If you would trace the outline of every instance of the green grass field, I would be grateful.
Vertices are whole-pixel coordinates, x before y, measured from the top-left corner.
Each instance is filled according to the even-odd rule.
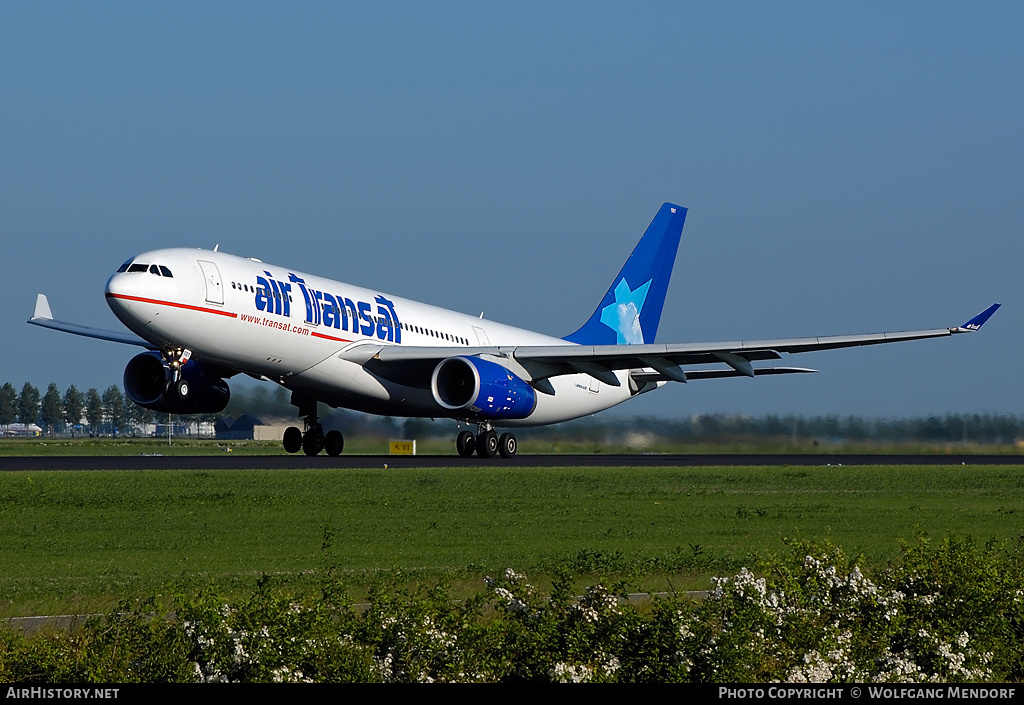
[[[978,537],[1014,538],[1024,534],[1024,469],[1020,466],[954,466],[691,468],[493,468],[372,470],[0,472],[0,613],[4,616],[84,611],[106,608],[122,595],[163,593],[173,584],[214,584],[222,590],[247,590],[261,574],[273,574],[299,587],[328,563],[360,580],[379,571],[399,570],[422,576],[445,574],[476,584],[481,576],[511,567],[537,575],[563,564],[581,572],[628,577],[647,589],[705,588],[709,576],[752,563],[757,552],[783,550],[782,537],[827,538],[851,553],[863,552],[867,561],[882,562],[898,553],[898,539],[910,539],[918,528],[938,537],[950,532]],[[325,529],[333,536],[324,550]]]
[[[734,439],[727,442],[686,442],[670,439],[658,438],[633,445],[596,440],[533,438],[528,429],[520,433],[519,454],[577,454],[694,453],[698,454],[747,453],[757,454],[800,453],[821,455],[838,454],[1003,454],[1024,459],[1024,446],[1014,444],[940,443],[911,442],[903,443],[848,442],[822,443],[806,439],[801,440],[764,438]],[[287,455],[281,443],[276,441],[222,441],[177,437],[169,444],[166,438],[39,438],[0,438],[0,458],[11,456],[127,456],[147,454],[174,455],[205,455],[227,453],[242,455]],[[354,434],[346,438],[345,454],[381,455],[388,452],[388,438]],[[454,455],[455,433],[449,437],[431,437],[417,440],[417,452],[422,455]]]

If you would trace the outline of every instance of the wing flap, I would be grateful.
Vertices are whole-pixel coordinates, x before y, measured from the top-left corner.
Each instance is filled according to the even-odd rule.
[[[714,379],[747,376],[743,372],[733,369],[717,369],[713,370],[691,370],[686,372],[687,380]],[[757,368],[753,370],[755,376],[767,376],[787,374],[818,373],[817,369],[789,367],[774,367],[772,368]],[[638,382],[675,381],[670,378],[658,372],[637,371],[631,373],[631,377]]]

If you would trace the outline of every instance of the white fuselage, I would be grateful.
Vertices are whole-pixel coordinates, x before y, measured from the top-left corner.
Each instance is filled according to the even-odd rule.
[[[573,345],[564,340],[254,260],[213,251],[193,249],[165,249],[145,253],[133,258],[133,270],[145,265],[147,270],[118,272],[109,279],[106,289],[107,304],[130,330],[161,349],[187,348],[200,361],[278,383],[300,394],[335,406],[395,416],[460,417],[437,404],[430,390],[430,370],[409,369],[407,374],[382,376],[372,365],[350,360],[352,351],[361,346],[397,345],[445,349],[445,358],[483,347]],[[525,419],[502,421],[497,425],[526,426],[549,424],[595,413],[631,398],[626,370],[615,373],[621,384],[615,388],[585,374],[562,375],[551,379],[555,395],[538,393],[535,410]]]

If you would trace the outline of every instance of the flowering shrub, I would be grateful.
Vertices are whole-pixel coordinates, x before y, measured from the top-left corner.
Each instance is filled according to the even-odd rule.
[[[348,634],[354,617],[346,608],[327,604],[322,601],[304,604],[271,587],[266,578],[259,580],[256,592],[248,601],[235,606],[228,605],[216,596],[204,595],[194,598],[179,596],[177,600],[176,620],[188,649],[186,657],[192,668],[191,679],[200,682],[306,682],[371,679],[373,675],[370,651],[366,646],[358,645]]]
[[[935,549],[921,536],[915,545],[904,545],[902,560],[869,578],[837,547],[794,544],[794,556],[788,560],[772,559],[763,565],[765,577],[757,578],[745,568],[732,578],[718,578],[708,600],[692,615],[683,649],[693,660],[691,678],[708,681],[869,682],[962,682],[1020,677],[1021,567],[1019,555],[1001,550],[993,543],[980,550],[971,539],[948,538]]]
[[[493,680],[518,680],[572,682],[604,682],[616,680],[621,664],[617,654],[620,645],[626,641],[630,624],[639,616],[632,610],[625,610],[614,593],[601,584],[588,587],[582,597],[576,598],[571,589],[571,577],[565,572],[556,572],[551,594],[543,598],[522,575],[508,569],[502,579],[486,578],[497,613],[491,622],[497,634],[501,657],[494,664]]]
[[[513,569],[485,580],[486,592],[468,601],[453,601],[445,584],[409,590],[398,575],[372,589],[367,609],[353,610],[334,574],[327,570],[319,599],[296,598],[264,578],[249,599],[233,605],[214,595],[176,596],[173,614],[161,616],[154,600],[120,609],[72,633],[54,632],[31,638],[0,630],[0,681],[124,681],[289,682],[328,681],[444,682],[488,681],[623,682],[707,681],[740,682],[906,682],[1020,681],[1024,673],[1024,572],[1019,543],[978,543],[951,536],[935,544],[919,535],[891,565],[871,571],[830,544],[790,542],[788,555],[766,558],[755,572],[744,568],[727,577],[714,578],[707,597],[696,602],[681,596],[659,597],[638,607],[623,601],[624,587],[597,583],[577,593],[568,572],[556,572],[550,592],[543,594]]]
[[[486,652],[486,637],[479,628],[480,599],[458,604],[452,600],[445,584],[411,592],[395,582],[375,587],[370,593],[370,606],[355,626],[352,635],[356,642],[367,646],[372,651],[374,668],[373,680],[388,682],[467,682],[488,680],[481,668],[481,655]]]

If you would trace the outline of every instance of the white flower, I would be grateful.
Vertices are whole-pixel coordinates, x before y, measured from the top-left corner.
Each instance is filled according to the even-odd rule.
[[[584,665],[571,665],[563,663],[557,663],[549,672],[549,676],[552,680],[562,683],[580,683],[589,682],[592,677],[592,670],[588,667]]]

